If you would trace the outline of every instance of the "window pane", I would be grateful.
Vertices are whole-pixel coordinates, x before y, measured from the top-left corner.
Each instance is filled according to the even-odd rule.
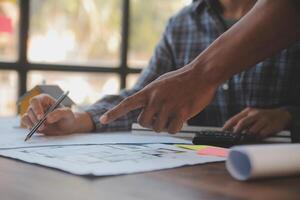
[[[0,3],[0,60],[7,61],[15,61],[17,58],[17,52],[18,36],[19,14],[18,6],[17,1],[9,0],[1,0]]]
[[[37,71],[33,71],[29,73],[28,80],[28,89],[32,88],[36,85],[45,83],[48,84],[55,84],[60,86],[64,90],[70,90],[70,97],[76,104],[84,106],[89,105],[93,103],[102,97],[107,94],[116,94],[119,90],[119,80],[118,75],[113,74],[93,73],[68,72],[54,72],[42,71],[44,72]]]
[[[131,75],[127,75],[126,82],[126,88],[129,89],[133,88],[133,87],[137,81],[140,75],[141,74],[129,74]]]
[[[180,9],[186,5],[192,0],[166,0],[154,1],[136,0],[132,0],[131,3],[130,39],[129,58],[129,66],[134,67],[143,67],[147,65],[147,63],[151,56],[155,46],[158,42],[163,32],[169,17],[176,13]]]
[[[12,116],[16,114],[16,110],[17,92],[17,85],[18,81],[17,80],[17,73],[13,71],[8,71],[0,70],[0,116]]]
[[[35,62],[45,62],[56,63],[75,64],[112,67],[118,65],[120,40],[120,18],[121,0],[43,0],[32,0],[30,9],[30,28],[28,56],[29,60]]]

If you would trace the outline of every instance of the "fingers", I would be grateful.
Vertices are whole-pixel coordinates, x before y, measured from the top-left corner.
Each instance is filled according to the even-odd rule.
[[[247,108],[245,109],[241,112],[229,119],[224,125],[222,129],[223,131],[226,130],[232,130],[241,119],[247,116],[248,112],[249,112],[249,108]]]
[[[138,118],[138,122],[141,126],[149,128],[153,128],[153,124],[156,120],[157,122],[157,114],[160,112],[161,106],[160,104],[156,102],[152,99],[150,99],[149,102],[144,109],[143,109]]]
[[[153,121],[155,121],[154,116],[155,118],[156,110],[151,108],[149,107],[151,106],[148,106],[142,110],[137,120],[140,125],[147,128],[152,128],[153,124]]]
[[[23,124],[29,129],[31,129],[38,121],[38,120],[32,109],[31,108],[27,111],[28,112],[24,114],[21,119],[22,124]],[[43,125],[39,128],[40,131],[41,127],[42,129],[44,125]]]
[[[41,127],[37,130],[42,131],[45,129],[47,129],[47,126],[58,122],[63,119],[67,119],[67,118],[72,116],[73,115],[71,110],[67,108],[59,108],[50,113],[47,118],[45,122],[41,126]],[[33,109],[29,109],[28,112],[23,115],[21,119],[22,123],[28,128],[31,129],[38,121],[38,120],[32,110]]]
[[[266,124],[265,120],[260,119],[259,121],[259,119],[249,128],[248,132],[253,134],[258,135],[261,131],[266,125]]]
[[[55,110],[49,114],[46,121],[48,124],[52,124],[57,122],[63,119],[67,119],[67,118],[72,116],[73,115],[71,110],[67,108],[60,108]]]
[[[160,132],[167,128],[166,125],[167,127],[168,119],[168,108],[167,110],[165,105],[161,110],[160,112],[157,116],[157,118],[154,123],[153,126],[154,131],[159,132]]]
[[[44,110],[46,110],[48,106],[52,104],[52,103],[56,101],[51,97],[49,95],[41,94],[42,95],[38,95],[30,99],[30,105],[27,110],[26,114],[22,117],[22,123],[28,127],[26,128],[31,128],[42,118],[44,114]],[[42,125],[39,129],[39,130],[43,128],[44,125]]]
[[[245,130],[250,133],[256,135],[257,137],[262,139],[274,134],[282,130],[286,127],[289,122],[289,117],[288,115],[285,119],[282,112],[278,112],[278,109],[261,109],[247,108],[242,112],[232,118],[226,122],[223,128],[224,129],[234,128],[234,132],[241,132]]]
[[[42,102],[40,97],[36,96],[37,97],[33,97],[30,101],[30,108],[29,110],[33,111],[34,114],[39,121],[43,116],[44,114],[44,109],[42,105]]]
[[[30,119],[27,113],[25,113],[22,117],[21,120],[23,125],[24,124],[29,130],[33,125],[33,123]]]
[[[143,93],[138,93],[128,98],[127,98],[115,107],[102,115],[100,118],[100,122],[103,124],[107,124],[124,115],[131,111],[142,107],[145,106],[146,102],[144,100]]]
[[[184,122],[182,121],[181,117],[177,115],[178,116],[176,116],[171,119],[167,130],[168,130],[169,133],[174,134],[180,131],[182,128]]]
[[[36,114],[34,113],[32,108],[30,107],[27,112],[28,116],[30,120],[33,124],[36,124],[38,121]]]
[[[248,116],[246,117],[241,119],[234,128],[233,131],[234,132],[236,133],[241,132],[248,129],[257,119],[256,116]]]

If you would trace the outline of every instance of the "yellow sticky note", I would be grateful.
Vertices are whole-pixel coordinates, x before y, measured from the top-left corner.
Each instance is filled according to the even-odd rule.
[[[187,145],[177,144],[179,145],[175,145],[178,147],[187,149],[191,150],[195,150],[195,151],[203,149],[208,147],[210,146],[204,145]]]

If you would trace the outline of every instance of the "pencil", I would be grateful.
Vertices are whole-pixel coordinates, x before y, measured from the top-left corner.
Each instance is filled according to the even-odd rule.
[[[61,95],[57,100],[56,103],[51,106],[40,120],[35,124],[26,137],[24,141],[26,141],[31,138],[31,137],[38,129],[46,120],[48,115],[58,107],[62,101],[66,98],[69,93],[69,91],[67,91]]]

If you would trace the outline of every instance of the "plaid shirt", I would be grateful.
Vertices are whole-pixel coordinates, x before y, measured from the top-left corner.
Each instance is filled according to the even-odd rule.
[[[164,33],[156,48],[147,68],[144,69],[138,81],[131,90],[124,90],[118,95],[109,95],[100,100],[86,110],[92,117],[97,131],[111,131],[130,130],[132,123],[136,121],[138,115],[141,110],[135,110],[107,125],[102,125],[99,121],[99,117],[105,112],[116,105],[122,100],[140,90],[145,86],[163,74],[180,68],[188,64],[204,50],[227,29],[226,25],[220,14],[216,1],[199,1],[194,1],[194,2],[183,9],[169,20]],[[247,107],[262,108],[272,108],[285,107],[291,112],[293,119],[300,119],[300,43],[297,43],[289,48],[283,50],[278,54],[259,63],[247,70],[235,75],[218,88],[213,101],[200,113],[188,122],[193,125],[214,126],[222,126],[224,122]],[[194,88],[186,88],[190,91]]]

